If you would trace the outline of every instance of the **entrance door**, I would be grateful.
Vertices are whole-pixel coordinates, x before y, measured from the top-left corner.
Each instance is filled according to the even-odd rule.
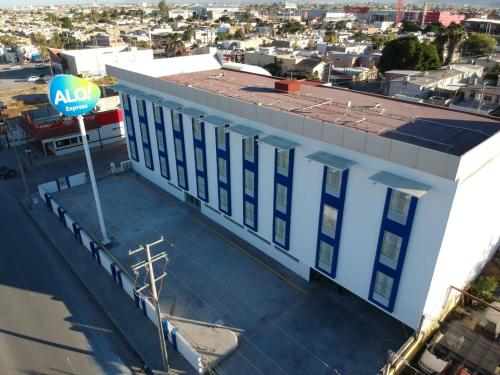
[[[199,210],[201,209],[201,200],[187,193],[185,193],[185,201],[191,206]]]

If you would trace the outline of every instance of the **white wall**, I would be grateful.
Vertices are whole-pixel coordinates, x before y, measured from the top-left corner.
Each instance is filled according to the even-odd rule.
[[[461,288],[475,278],[485,264],[493,255],[499,243],[500,235],[499,217],[500,207],[500,196],[499,192],[500,180],[500,156],[497,156],[485,165],[473,175],[458,184],[457,191],[451,210],[444,237],[424,312],[431,317],[437,317],[445,301],[449,285]]]

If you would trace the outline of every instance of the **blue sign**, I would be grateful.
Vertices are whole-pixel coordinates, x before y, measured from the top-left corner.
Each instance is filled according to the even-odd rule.
[[[98,86],[91,82],[75,76],[61,74],[53,77],[49,83],[48,92],[49,100],[52,106],[59,112],[69,116],[78,116],[83,115],[91,111],[97,103],[100,97],[100,90]]]

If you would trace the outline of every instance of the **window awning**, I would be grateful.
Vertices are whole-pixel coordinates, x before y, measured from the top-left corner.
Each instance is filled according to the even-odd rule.
[[[187,107],[189,108],[183,108],[179,110],[179,112],[185,115],[189,116],[193,118],[197,118],[201,117],[205,115],[205,113],[194,108]]]
[[[317,152],[307,155],[306,158],[320,163],[337,170],[343,171],[347,169],[356,164],[356,162],[343,158],[327,152],[321,151],[317,151]]]
[[[215,127],[219,127],[231,124],[232,123],[228,120],[217,116],[211,115],[203,118],[204,121],[209,123],[215,126]]]
[[[182,105],[178,103],[171,101],[163,100],[165,101],[160,101],[158,104],[163,107],[170,109],[177,109],[182,108]]]
[[[425,184],[412,180],[411,180],[385,171],[381,171],[372,176],[368,178],[378,183],[380,183],[394,189],[402,192],[419,198],[423,196],[431,187]]]
[[[250,127],[243,125],[233,125],[228,128],[228,130],[240,135],[246,138],[249,138],[254,137],[262,133],[260,130]]]
[[[294,142],[277,136],[271,135],[270,135],[258,140],[260,141],[259,142],[265,143],[270,145],[278,149],[283,151],[287,151],[292,149],[299,145],[298,144]]]
[[[144,96],[144,99],[151,102],[156,103],[163,101],[163,99],[155,95],[149,94],[148,94]]]
[[[110,86],[110,88],[116,91],[124,92],[128,90],[130,90],[127,86],[119,84],[115,84],[115,85]]]

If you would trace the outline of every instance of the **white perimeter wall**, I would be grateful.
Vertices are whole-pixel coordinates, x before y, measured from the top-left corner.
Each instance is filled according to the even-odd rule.
[[[500,154],[484,165],[474,174],[459,183],[447,225],[444,238],[424,311],[430,317],[436,317],[446,301],[448,287],[452,285],[461,289],[476,277],[486,263],[493,255],[498,246],[500,237]]]
[[[414,329],[419,325],[446,225],[456,186],[455,182],[361,153],[318,141],[252,121],[214,110],[204,106],[142,87],[136,88],[203,111],[209,115],[216,115],[231,120],[235,124],[241,123],[261,130],[264,135],[274,134],[298,143],[295,153],[290,246],[289,254],[299,261],[293,259],[275,248],[272,239],[274,167],[274,150],[271,146],[259,143],[258,235],[265,240],[260,239],[243,227],[242,198],[242,138],[238,135],[230,132],[231,163],[232,219],[241,225],[235,224],[222,215],[202,205],[202,212],[308,280],[310,268],[315,266],[316,249],[323,169],[323,165],[308,160],[304,156],[319,150],[327,151],[358,163],[350,169],[347,190],[337,270],[336,282],[366,300],[368,296],[387,187],[372,182],[368,177],[380,171],[385,170],[424,183],[433,187],[419,201],[417,207],[394,310],[392,315]],[[155,171],[145,168],[135,100],[132,96],[131,101],[140,163],[133,162],[135,170],[162,188],[183,200],[185,193],[172,185],[177,185],[174,149],[170,114],[169,110],[164,110],[166,128],[171,184],[160,175],[151,103],[148,103],[148,116]],[[210,206],[218,209],[214,126],[205,122],[206,149]],[[191,117],[184,115],[184,131],[190,194],[196,196]]]

